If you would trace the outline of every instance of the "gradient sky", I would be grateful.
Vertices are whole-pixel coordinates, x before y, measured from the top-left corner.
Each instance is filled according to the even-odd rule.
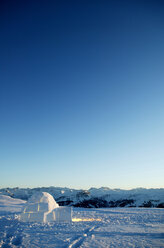
[[[153,188],[164,187],[164,89],[164,1],[150,1],[99,1],[82,0],[70,1],[43,1],[39,0],[17,1],[1,0],[0,5],[0,187],[19,187],[56,186],[78,188],[85,188],[106,186],[112,188],[130,188],[141,187]]]

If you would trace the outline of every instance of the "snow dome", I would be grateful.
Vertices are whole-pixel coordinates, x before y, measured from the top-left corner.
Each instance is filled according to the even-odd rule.
[[[59,207],[59,206],[54,199],[53,196],[46,192],[37,192],[27,201],[22,212],[20,216],[20,220],[26,222],[42,222],[47,223],[45,222],[60,221],[70,221],[72,220],[71,215],[71,208],[67,207]]]

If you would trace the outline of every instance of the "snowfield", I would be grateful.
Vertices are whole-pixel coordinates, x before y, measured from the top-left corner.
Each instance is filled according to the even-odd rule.
[[[46,224],[38,223],[24,223],[19,221],[19,214],[25,202],[17,199],[13,199],[8,196],[0,195],[0,248],[22,247],[35,248],[33,247],[47,248],[51,247],[55,248],[97,248],[104,247],[102,248],[113,247],[139,247],[137,248],[146,247],[156,247],[154,248],[164,247],[164,210],[159,208],[112,208],[94,209],[74,208],[72,209],[73,219],[81,219],[86,221],[79,221],[68,223],[50,223]],[[102,221],[95,221],[100,218]],[[92,221],[86,219],[96,219]]]

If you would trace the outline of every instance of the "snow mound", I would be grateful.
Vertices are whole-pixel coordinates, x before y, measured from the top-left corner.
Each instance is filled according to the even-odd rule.
[[[22,207],[25,203],[25,201],[19,199],[15,199],[9,196],[4,195],[0,195],[0,213],[17,212],[21,212]]]
[[[20,204],[25,203],[25,201],[20,199],[15,199],[9,196],[5,195],[0,195],[0,205],[4,205],[15,204]]]

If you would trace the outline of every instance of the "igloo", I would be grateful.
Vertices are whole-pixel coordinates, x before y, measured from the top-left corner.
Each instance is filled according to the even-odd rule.
[[[27,201],[20,216],[20,220],[24,222],[45,222],[43,223],[56,221],[58,222],[62,221],[63,222],[69,222],[72,220],[71,211],[71,207],[59,207],[59,206],[54,199],[53,196],[46,192],[37,192]]]

